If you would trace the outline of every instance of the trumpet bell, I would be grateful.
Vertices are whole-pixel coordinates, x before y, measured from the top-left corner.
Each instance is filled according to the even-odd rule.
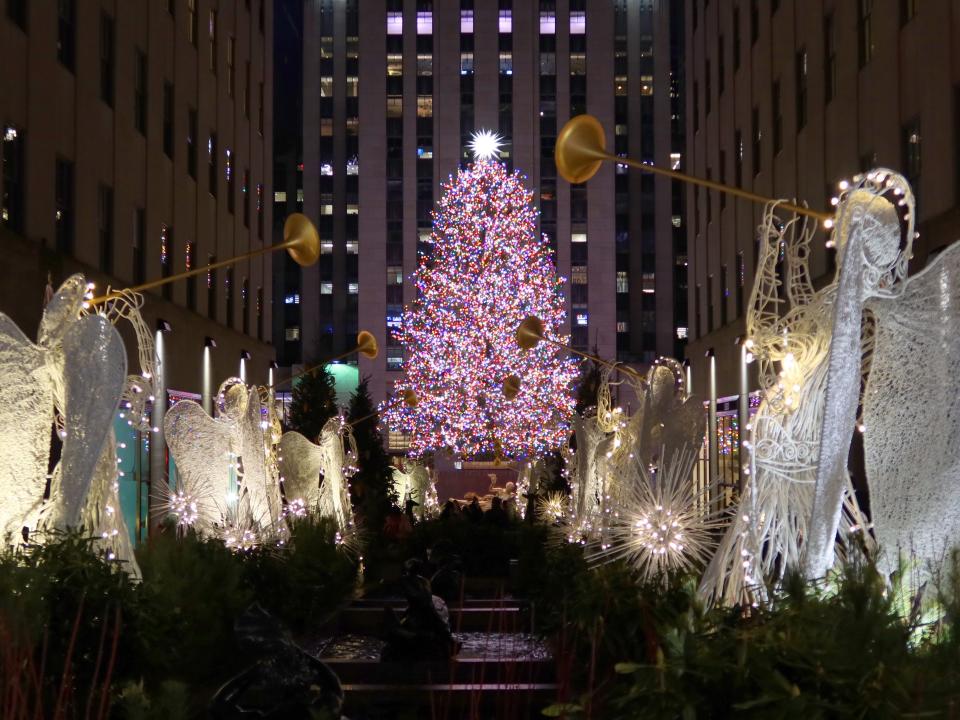
[[[563,178],[573,184],[584,183],[595,175],[603,160],[611,157],[606,153],[604,131],[598,120],[592,115],[583,114],[571,118],[563,127],[558,135],[555,147],[555,163],[558,171]]]
[[[318,232],[312,222],[304,215],[300,213],[292,213],[287,218],[284,224],[284,243],[291,258],[301,266],[306,267],[311,266],[317,262],[320,252]]]
[[[543,337],[544,328],[543,323],[538,317],[533,316],[529,316],[521,322],[516,331],[515,338],[518,345],[525,350],[529,350],[535,347]]]
[[[357,352],[362,355],[370,359],[375,359],[378,354],[378,345],[376,339],[372,333],[365,330],[359,332],[357,338]]]
[[[508,400],[514,400],[521,388],[521,380],[516,374],[510,374],[504,380],[502,386],[502,390],[504,397]]]

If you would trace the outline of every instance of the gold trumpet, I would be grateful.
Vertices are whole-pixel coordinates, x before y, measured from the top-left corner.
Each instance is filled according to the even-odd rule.
[[[262,255],[280,250],[286,250],[292,259],[300,265],[306,267],[313,265],[319,257],[320,251],[318,233],[312,222],[303,214],[293,213],[287,217],[284,226],[284,239],[282,243],[253,250],[238,256],[132,287],[120,292],[113,292],[86,301],[88,305],[96,305],[128,292],[139,292],[159,287],[183,279],[206,273],[212,270],[232,265]]]
[[[528,316],[519,324],[515,333],[515,339],[519,347],[524,350],[529,350],[534,348],[542,341],[561,348],[567,351],[600,364],[625,373],[645,383],[644,376],[628,366],[611,362],[592,354],[583,352],[545,336],[543,323],[541,319],[535,316]],[[506,394],[506,387],[503,393]]]
[[[368,331],[362,329],[357,336],[357,345],[353,348],[345,352],[316,364],[298,373],[275,384],[274,387],[282,385],[291,382],[331,363],[344,358],[355,353],[360,354],[370,359],[375,359],[378,355],[378,344],[374,335]]]
[[[611,154],[606,151],[604,129],[593,115],[582,114],[574,117],[565,124],[558,135],[555,147],[555,164],[560,175],[571,184],[585,183],[595,175],[603,161],[610,161],[732,195],[762,204],[777,202],[779,207],[792,212],[825,221],[833,219],[833,213],[817,211],[807,207],[781,201],[728,185]]]

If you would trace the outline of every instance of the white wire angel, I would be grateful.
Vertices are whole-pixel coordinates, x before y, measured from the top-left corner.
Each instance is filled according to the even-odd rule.
[[[437,515],[439,511],[439,504],[435,481],[429,468],[423,463],[415,460],[399,458],[396,465],[392,470],[393,487],[402,505],[408,498],[417,503],[418,508],[415,512],[421,520]]]
[[[349,491],[349,479],[358,470],[355,466],[357,451],[350,425],[339,415],[331,418],[325,423],[318,438],[319,443],[315,444],[297,432],[285,432],[280,442],[281,454],[280,465],[285,493],[288,503],[299,500],[303,502],[309,512],[315,512],[324,517],[332,517],[335,521],[342,540],[353,534],[354,524]]]
[[[21,536],[40,530],[82,526],[99,537],[110,555],[127,563],[130,573],[138,574],[130,539],[120,507],[113,419],[121,403],[132,424],[147,427],[144,412],[145,401],[151,397],[150,383],[153,367],[152,343],[139,312],[142,299],[136,294],[119,293],[91,311],[88,302],[91,288],[81,275],[73,275],[50,297],[46,297],[36,345],[32,343],[8,317],[0,312],[0,422],[5,427],[0,439],[0,529],[7,543],[18,543]],[[132,322],[137,339],[142,374],[126,377],[127,363],[123,342],[113,324],[122,318]],[[61,457],[50,477],[49,497],[44,501],[53,426],[63,441]]]
[[[732,604],[747,598],[747,587],[759,587],[765,578],[779,579],[788,567],[800,568],[813,506],[827,383],[827,359],[833,333],[833,311],[840,275],[819,291],[814,291],[808,269],[809,246],[816,228],[795,217],[783,224],[776,215],[777,203],[768,204],[760,230],[760,245],[756,277],[746,321],[749,351],[758,359],[762,400],[751,425],[749,476],[737,512],[703,578],[700,591],[709,599]],[[852,494],[847,493],[847,526],[859,515]],[[780,279],[777,270],[781,260],[786,266],[786,278]]]
[[[178,471],[179,485],[175,494],[170,497],[167,510],[178,514],[178,521],[210,534],[221,534],[231,528],[257,534],[268,534],[280,520],[281,506],[279,480],[270,470],[271,465],[268,461],[270,424],[261,401],[259,388],[249,388],[238,378],[230,378],[221,385],[216,396],[216,418],[208,416],[199,404],[190,400],[180,401],[165,414],[164,424],[166,439]]]
[[[960,385],[956,379],[960,350],[960,244],[954,243],[917,275],[906,277],[914,233],[914,197],[904,177],[883,168],[861,177],[842,195],[834,238],[844,258],[836,304],[821,455],[806,566],[808,577],[819,577],[832,565],[836,532],[841,519],[840,503],[848,484],[846,462],[859,404],[863,407],[859,427],[864,433],[864,455],[874,533],[881,549],[880,564],[888,573],[896,570],[899,554],[914,554],[921,562],[921,575],[937,571],[945,553],[960,534],[960,451],[956,438],[960,432]],[[861,353],[864,358],[865,382],[861,382]],[[866,333],[861,333],[864,311],[868,320]]]

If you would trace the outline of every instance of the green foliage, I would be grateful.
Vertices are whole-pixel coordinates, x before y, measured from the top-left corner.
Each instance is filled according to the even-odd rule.
[[[577,669],[561,681],[579,702],[554,705],[544,715],[572,718],[592,716],[617,719],[716,718],[871,718],[934,717],[960,701],[960,650],[954,622],[960,603],[960,575],[955,568],[941,589],[946,622],[938,628],[937,637],[917,644],[914,624],[896,611],[896,595],[869,561],[850,561],[829,588],[807,583],[798,575],[789,575],[771,605],[761,608],[705,609],[698,600],[694,578],[672,578],[666,587],[640,587],[628,568],[617,563],[591,571],[585,568],[575,545],[550,549],[540,572],[530,579],[539,617],[556,630],[561,657],[559,665]]]
[[[116,563],[109,562],[94,550],[92,539],[73,531],[49,538],[47,544],[25,551],[0,553],[0,695],[27,699],[30,715],[54,708],[67,668],[71,708],[93,695],[95,711],[105,681],[113,688],[117,716],[133,718],[177,718],[197,715],[224,681],[250,663],[250,658],[238,650],[234,629],[236,619],[255,599],[293,631],[313,629],[353,595],[359,565],[334,545],[332,521],[297,522],[285,549],[265,548],[246,554],[231,553],[217,540],[205,540],[190,532],[180,539],[170,527],[152,536],[149,543],[137,550],[143,582],[134,582]]]
[[[589,407],[596,405],[601,376],[600,367],[596,361],[591,360],[589,361],[584,361],[581,366],[581,375],[577,381],[576,388],[577,393],[576,397],[575,412],[581,414]]]
[[[378,428],[379,419],[368,390],[368,378],[363,378],[350,398],[348,419],[352,423],[357,419],[368,418],[352,426],[357,447],[359,470],[351,480],[351,488],[354,495],[355,508],[363,525],[371,532],[378,533],[383,527],[387,511],[398,501],[392,488],[392,470],[389,456],[384,449],[383,440]]]
[[[289,413],[289,423],[291,429],[300,433],[312,441],[316,441],[325,423],[337,413],[335,384],[334,377],[324,368],[316,368],[298,379],[293,389]]]

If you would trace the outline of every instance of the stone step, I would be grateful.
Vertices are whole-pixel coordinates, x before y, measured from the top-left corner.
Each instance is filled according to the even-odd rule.
[[[470,605],[448,608],[451,628],[454,632],[521,632],[530,629],[530,616],[529,609],[518,605]],[[331,629],[338,633],[378,634],[383,626],[385,613],[383,604],[377,605],[354,604],[344,609],[333,622]],[[405,605],[399,603],[390,605],[398,614],[403,612]]]
[[[521,682],[500,683],[493,682],[439,683],[405,684],[388,682],[384,683],[344,683],[345,694],[344,715],[354,720],[385,720],[400,717],[420,717],[440,720],[469,718],[479,720],[494,718],[498,720],[517,720],[542,717],[541,710],[555,701],[559,689],[555,683]],[[410,713],[415,710],[421,711],[416,715]]]

